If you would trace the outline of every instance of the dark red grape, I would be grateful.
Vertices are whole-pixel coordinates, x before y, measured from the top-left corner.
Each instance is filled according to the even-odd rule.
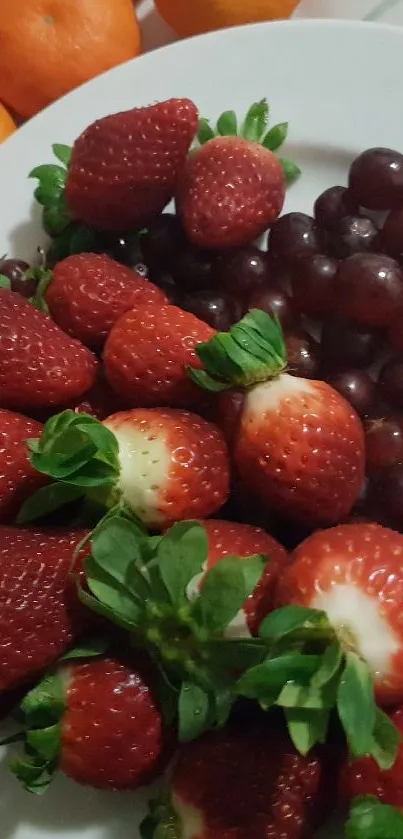
[[[178,286],[188,292],[207,288],[211,286],[212,282],[212,267],[214,258],[210,253],[198,249],[189,244],[185,244],[173,259],[170,270],[174,279]]]
[[[346,216],[351,215],[355,215],[359,209],[359,205],[353,196],[346,187],[340,186],[328,187],[317,199],[314,206],[314,216],[318,226],[326,230],[332,229],[336,225]]]
[[[358,369],[350,369],[335,373],[327,378],[328,383],[344,397],[352,406],[360,416],[365,417],[370,413],[375,403],[376,389],[375,383],[366,371]]]
[[[368,326],[387,326],[393,318],[396,312],[396,307],[403,303],[403,273],[398,263],[386,255],[380,254],[369,253],[350,256],[340,265],[337,275],[335,289],[337,311],[343,316]]]
[[[396,313],[391,325],[388,336],[390,342],[392,347],[395,351],[399,353],[403,353],[403,309],[399,309]]]
[[[271,255],[287,266],[293,265],[306,255],[321,251],[321,242],[320,233],[313,218],[303,213],[293,212],[281,216],[272,226],[269,232],[268,250]]]
[[[147,264],[152,268],[156,268],[166,270],[172,266],[173,261],[183,248],[186,242],[184,233],[180,222],[177,216],[171,213],[164,213],[149,224],[147,231],[141,238],[141,246],[144,259]]]
[[[401,531],[403,528],[403,464],[399,463],[392,466],[381,473],[376,481],[374,481],[370,491],[369,499],[369,503],[373,518],[385,525]]]
[[[275,287],[271,288],[264,287],[256,289],[251,296],[249,300],[249,309],[260,309],[272,316],[276,316],[285,330],[289,329],[296,324],[296,318],[291,305],[291,299],[287,292]]]
[[[394,407],[403,408],[403,356],[388,361],[381,370],[378,383],[380,392],[383,398]]]
[[[160,270],[162,271],[154,271],[150,277],[151,281],[165,292],[170,302],[175,305],[180,305],[181,294],[173,279],[172,275],[167,271]]]
[[[226,331],[242,317],[242,309],[235,299],[225,292],[204,289],[184,295],[181,299],[180,304],[182,308],[194,314],[200,319],[204,321],[218,331]]]
[[[365,151],[356,158],[351,166],[349,176],[349,188],[352,194],[361,206],[373,210],[390,210],[403,206],[403,155],[399,152],[386,148],[373,148]]]
[[[259,286],[269,284],[271,277],[270,267],[266,255],[258,248],[252,245],[222,256],[215,262],[213,282],[236,296],[247,297]]]
[[[386,417],[368,421],[365,426],[366,444],[366,467],[368,472],[372,474],[379,472],[403,461],[403,414],[396,413]]]
[[[28,263],[22,260],[12,259],[4,259],[0,261],[0,274],[6,276],[10,281],[12,291],[17,292],[24,297],[29,298],[35,294],[37,283],[36,279],[30,279],[24,280],[24,274],[30,267]]]
[[[358,215],[351,215],[343,218],[335,225],[332,231],[328,233],[327,247],[330,253],[337,259],[344,259],[353,254],[369,252],[373,251],[376,247],[378,239],[378,229],[374,223],[369,217]]]
[[[380,243],[380,247],[390,256],[400,261],[403,260],[403,208],[391,211],[385,221],[382,229],[379,235]]]
[[[305,378],[316,378],[319,370],[319,346],[315,339],[306,332],[302,330],[298,330],[293,332],[285,334],[285,340],[287,352],[288,365],[288,369],[291,374]]]
[[[353,322],[339,318],[333,318],[323,324],[321,340],[321,353],[323,366],[329,370],[349,367],[358,368],[369,366],[375,361],[381,346],[382,338],[379,332],[361,327]]]
[[[137,233],[128,233],[116,234],[107,232],[103,234],[102,241],[105,249],[109,256],[121,263],[127,266],[132,267],[137,264],[143,264],[143,256],[140,241]]]
[[[323,317],[331,311],[334,303],[334,281],[339,264],[329,256],[320,253],[307,256],[299,263],[292,274],[291,285],[294,303],[299,310],[310,317]]]

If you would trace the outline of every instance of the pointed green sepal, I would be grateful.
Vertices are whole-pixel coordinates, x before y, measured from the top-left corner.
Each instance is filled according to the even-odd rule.
[[[401,811],[387,804],[382,803],[378,798],[370,796],[363,796],[353,800],[350,810],[349,818],[345,826],[345,833],[346,839],[403,839],[403,815]]]

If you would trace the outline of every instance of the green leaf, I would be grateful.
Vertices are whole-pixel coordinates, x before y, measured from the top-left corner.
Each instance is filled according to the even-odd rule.
[[[307,755],[316,744],[326,742],[330,716],[330,712],[326,709],[313,711],[313,710],[294,708],[287,708],[285,711],[285,716],[290,737],[296,748],[302,755]]]
[[[199,122],[199,127],[197,135],[197,139],[200,145],[203,145],[210,140],[214,138],[215,134],[209,123],[208,119],[201,118]]]
[[[161,577],[166,588],[173,605],[180,607],[188,602],[187,593],[187,587],[194,578],[203,571],[203,567],[207,560],[209,548],[208,539],[205,528],[197,522],[189,521],[179,523],[170,528],[159,543],[157,556]]]
[[[280,160],[283,170],[286,182],[288,186],[292,185],[301,175],[301,170],[298,165],[289,160],[284,158],[280,158]]]
[[[100,616],[110,621],[125,630],[132,632],[136,631],[137,627],[133,623],[133,619],[127,619],[124,614],[118,613],[114,608],[99,600],[94,596],[89,593],[77,582],[77,588],[78,598],[83,605],[91,611]]]
[[[124,621],[126,627],[129,627],[134,630],[141,626],[143,611],[141,603],[122,585],[118,582],[116,578],[97,565],[92,556],[85,560],[84,568],[86,575],[87,584],[90,591],[96,598],[101,605],[107,608],[109,615],[112,615],[115,622],[115,617]]]
[[[198,685],[191,682],[183,682],[181,688],[179,697],[178,712],[179,742],[185,743],[197,738],[205,731],[209,728],[209,723],[211,711],[210,699],[207,693]]]
[[[352,804],[348,821],[345,827],[345,836],[349,839],[403,839],[403,814],[398,810],[390,805],[381,803],[377,798],[369,796],[356,798]]]
[[[63,683],[60,674],[56,673],[52,673],[47,676],[34,688],[26,695],[21,703],[21,710],[24,716],[27,728],[47,727],[58,722],[64,713],[66,706],[66,697]]]
[[[265,659],[267,655],[267,647],[256,638],[237,640],[239,639],[228,639],[216,638],[208,643],[209,658],[214,664],[219,672],[226,671],[232,673],[238,673],[262,663]]]
[[[390,769],[395,763],[401,741],[401,737],[398,730],[387,715],[376,707],[375,722],[373,733],[373,742],[371,750],[371,754],[383,771]]]
[[[262,621],[259,630],[259,637],[268,643],[275,644],[290,634],[306,628],[319,628],[323,625],[329,625],[325,613],[318,610],[306,608],[295,604],[283,607],[272,612]]]
[[[56,164],[43,164],[32,169],[28,176],[30,178],[35,178],[39,180],[41,188],[43,188],[48,192],[57,196],[63,192],[66,181],[66,169]]]
[[[34,268],[27,271],[24,276],[24,280],[34,279],[37,283],[36,291],[30,301],[34,306],[45,313],[49,313],[49,310],[45,300],[45,295],[52,279],[52,273],[49,269]]]
[[[376,707],[374,697],[372,675],[368,665],[356,653],[348,652],[346,656],[346,664],[340,680],[337,698],[337,708],[340,719],[344,728],[352,756],[357,758],[370,754],[373,744],[373,733],[376,716]]]
[[[288,682],[296,680],[301,684],[307,686],[313,674],[316,670],[320,662],[320,657],[316,655],[305,655],[298,651],[294,651],[276,657],[268,658],[261,664],[251,668],[242,675],[238,681],[236,688],[238,694],[251,699],[256,699],[261,702],[275,702],[283,688]]]
[[[139,531],[136,525],[123,518],[115,515],[106,520],[104,526],[98,527],[93,535],[91,545],[91,552],[94,563],[105,572],[123,588],[128,587],[128,574],[131,568],[140,558],[140,554],[137,539]],[[133,590],[131,594],[138,599],[137,591]]]
[[[9,291],[11,290],[11,280],[6,276],[2,274],[0,274],[0,287],[5,289]]]
[[[110,646],[110,641],[103,637],[96,637],[85,642],[64,654],[59,660],[59,662],[63,662],[85,658],[91,658],[103,655],[107,652]]]
[[[214,720],[216,726],[220,727],[224,727],[228,721],[236,698],[232,690],[229,686],[221,686],[214,691],[214,703],[215,707]]]
[[[77,224],[71,234],[69,249],[69,253],[70,255],[82,253],[96,253],[102,251],[102,245],[99,233],[92,229],[81,224]]]
[[[229,110],[222,113],[219,118],[217,122],[217,129],[218,133],[222,136],[226,136],[237,135],[238,129],[237,120],[237,116],[233,110]]]
[[[280,148],[280,147],[285,141],[287,137],[288,129],[288,123],[284,122],[276,125],[270,130],[267,133],[262,141],[262,145],[267,149],[274,152]]]
[[[308,685],[302,685],[292,682],[288,682],[283,688],[277,700],[276,704],[285,708],[298,708],[312,710],[323,710],[334,705],[334,697],[327,698],[325,693]]]
[[[335,678],[341,667],[343,660],[343,654],[342,649],[339,643],[336,641],[327,647],[322,657],[321,665],[312,678],[311,683],[312,687],[317,688],[322,688]]]
[[[52,150],[54,155],[59,161],[63,163],[65,167],[68,167],[71,159],[72,149],[70,146],[63,144],[58,144],[56,143],[52,145]]]
[[[55,759],[59,753],[60,747],[60,726],[58,723],[46,728],[28,730],[26,734],[26,743],[29,749],[31,749],[38,755],[46,761]]]
[[[220,632],[227,628],[229,624],[244,604],[246,599],[253,593],[262,575],[265,565],[265,557],[253,556],[247,559],[231,556],[227,556],[222,559],[212,568],[207,571],[203,581],[199,597],[195,602],[192,612],[195,618],[202,626],[207,628],[211,633]]]
[[[262,99],[262,100],[253,104],[249,109],[246,115],[241,134],[246,139],[252,142],[259,142],[261,139],[268,125],[269,113],[269,107],[266,99]]]

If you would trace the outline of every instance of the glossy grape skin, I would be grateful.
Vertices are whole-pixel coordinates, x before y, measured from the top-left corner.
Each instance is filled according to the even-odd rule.
[[[181,307],[187,311],[191,312],[217,330],[225,332],[242,317],[242,310],[236,299],[224,292],[205,289],[186,294],[181,298],[180,303]]]
[[[359,326],[353,322],[340,318],[334,318],[324,322],[321,338],[321,352],[322,362],[325,368],[336,370],[350,367],[359,368],[371,365],[375,360],[382,344],[382,337],[378,331]]]
[[[320,366],[319,345],[311,335],[302,329],[287,333],[284,335],[287,352],[287,368],[289,373],[304,378],[317,378]]]
[[[403,206],[403,156],[400,152],[386,148],[379,147],[366,150],[355,159],[351,166],[349,174],[349,189],[354,197],[362,207],[373,210],[390,210]]]
[[[119,234],[105,233],[103,236],[105,248],[109,256],[118,262],[129,267],[134,267],[134,265],[144,263],[144,259],[139,237],[137,233],[123,233]]]
[[[214,285],[218,285],[236,296],[247,298],[256,289],[264,285],[269,285],[271,278],[270,266],[266,255],[258,248],[252,245],[219,257],[214,266],[213,279]]]
[[[177,216],[172,213],[164,213],[149,224],[146,234],[141,236],[141,246],[144,259],[147,264],[152,268],[156,268],[166,270],[171,267],[174,259],[185,245],[186,239],[180,222]]]
[[[305,256],[321,251],[321,237],[319,229],[312,217],[303,213],[293,212],[281,216],[272,226],[269,233],[268,247],[269,253],[286,266],[293,265]]]
[[[366,449],[366,469],[368,473],[375,474],[387,469],[396,464],[403,462],[403,414],[395,413],[383,418],[368,421],[365,425]]]
[[[314,215],[317,225],[325,230],[330,230],[341,221],[344,217],[357,214],[359,209],[359,205],[353,196],[346,187],[340,186],[335,186],[327,189],[316,199],[314,207]]]
[[[378,478],[372,485],[369,497],[369,505],[374,519],[383,524],[399,531],[403,531],[403,463],[398,463],[381,472]]]
[[[352,255],[340,264],[336,279],[336,309],[340,315],[354,320],[364,325],[378,327],[388,326],[396,314],[396,308],[403,303],[403,274],[402,270],[397,262],[384,254],[369,253]]]
[[[293,310],[291,299],[287,292],[275,287],[264,287],[256,289],[249,299],[249,309],[260,309],[272,316],[276,316],[280,322],[285,331],[296,325],[297,319]]]
[[[14,259],[4,259],[0,261],[0,274],[6,276],[10,281],[12,291],[17,292],[22,296],[26,298],[30,298],[35,294],[37,283],[36,279],[32,279],[24,281],[23,276],[24,274],[30,267],[28,263],[22,260]]]
[[[164,291],[171,303],[180,306],[181,293],[174,281],[172,276],[169,271],[159,270],[153,270],[149,279],[163,291]]]
[[[399,408],[403,408],[403,355],[389,361],[384,365],[380,373],[378,383],[380,392],[385,400],[394,407]]]
[[[170,268],[174,280],[180,288],[189,293],[196,290],[209,288],[212,284],[214,256],[208,252],[200,250],[189,244],[185,244],[180,250],[173,259]]]
[[[298,310],[308,316],[315,318],[322,318],[329,314],[334,306],[334,285],[338,264],[334,259],[324,254],[314,253],[300,260],[292,273],[291,285],[293,301]]]
[[[403,208],[399,208],[391,211],[385,221],[379,236],[381,249],[385,251],[390,256],[402,262],[403,258]]]
[[[344,259],[356,253],[361,253],[370,252],[375,250],[378,242],[378,229],[373,221],[368,217],[360,215],[350,215],[343,218],[335,225],[332,231],[328,234],[327,247],[329,253],[337,259]]]
[[[367,417],[373,408],[375,403],[376,393],[376,386],[374,381],[365,370],[357,369],[349,369],[332,374],[327,379],[328,383],[344,397],[352,406],[361,417]]]

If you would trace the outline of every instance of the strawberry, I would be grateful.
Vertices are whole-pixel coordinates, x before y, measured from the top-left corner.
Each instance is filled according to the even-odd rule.
[[[374,523],[343,524],[308,537],[296,550],[278,584],[278,602],[282,604],[295,604],[324,611],[340,641],[356,652],[369,666],[373,676],[377,699],[382,704],[403,702],[403,630],[401,616],[401,603],[403,599],[403,535]]]
[[[153,837],[169,835],[194,839],[259,839],[275,837],[280,839],[310,839],[325,820],[334,803],[333,757],[322,749],[307,758],[297,753],[283,728],[276,721],[260,719],[245,726],[231,724],[224,731],[210,733],[199,740],[183,747],[173,768],[168,794],[151,803],[151,814],[143,824],[144,834]]]
[[[2,526],[0,530],[0,691],[5,691],[29,680],[54,662],[72,643],[89,621],[77,599],[75,586],[69,577],[74,551],[85,534],[81,532],[60,533],[56,531],[25,530]]]
[[[198,111],[190,99],[171,99],[157,104],[111,115],[96,121],[85,130],[74,143],[67,177],[65,196],[68,207],[76,218],[94,227],[107,230],[133,230],[142,228],[162,212],[173,196],[179,175],[198,127]]]
[[[190,240],[199,247],[209,249],[222,249],[246,245],[259,236],[273,223],[280,213],[284,202],[286,186],[286,180],[283,163],[272,152],[284,141],[287,131],[286,123],[275,127],[266,134],[269,109],[265,99],[251,106],[239,137],[235,115],[227,112],[221,116],[218,122],[218,137],[203,121],[198,136],[203,144],[188,159],[181,172],[176,191],[176,206],[184,228]],[[294,166],[293,177],[300,171]]]
[[[60,482],[51,485],[50,510],[56,509],[59,495],[62,504],[74,498],[87,495],[92,499],[95,491],[97,500],[108,508],[118,503],[127,505],[144,524],[160,530],[173,522],[193,516],[206,517],[218,511],[227,499],[229,490],[229,468],[226,444],[219,429],[196,415],[176,410],[164,409],[134,409],[109,416],[102,424],[91,416],[67,411],[45,423],[41,438],[30,442],[32,465],[39,471]],[[20,520],[25,521],[46,513],[46,499],[42,491],[29,500],[22,510]]]
[[[79,658],[74,660],[75,651],[25,697],[20,707],[25,717],[27,752],[24,760],[15,760],[12,769],[28,791],[41,794],[48,786],[58,768],[79,783],[100,788],[135,788],[150,781],[162,768],[165,734],[161,715],[156,703],[149,680],[148,668],[127,664],[110,656],[81,660],[86,652],[85,648],[77,651]],[[53,738],[49,742],[49,730]]]
[[[280,571],[286,565],[287,553],[281,544],[260,528],[223,520],[211,519],[202,523],[208,537],[209,549],[206,565],[206,570],[213,568],[224,556],[233,555],[246,558],[260,554],[266,556],[268,560],[263,574],[255,590],[247,600],[230,629],[231,634],[236,637],[243,635],[257,634],[260,622],[273,608],[274,598],[274,588]]]
[[[92,386],[96,377],[98,364],[94,355],[78,341],[69,337],[47,316],[17,294],[0,288],[0,400],[3,407],[18,410],[29,410],[61,405],[79,397]]]
[[[142,304],[159,306],[168,302],[164,293],[154,285],[135,271],[120,264],[104,254],[81,253],[68,257],[60,262],[54,267],[51,280],[45,293],[45,300],[53,318],[64,331],[93,349],[101,349],[113,325],[123,313]]]
[[[30,464],[26,444],[27,438],[33,438],[41,435],[42,427],[40,423],[19,414],[0,408],[0,523],[8,522],[14,517],[22,503],[37,489],[48,481],[46,477],[37,472]]]
[[[111,330],[105,346],[104,355],[105,374],[109,382],[118,394],[133,406],[159,407],[163,406],[193,408],[198,408],[201,401],[201,393],[187,377],[185,365],[201,366],[195,353],[197,343],[208,341],[216,331],[192,314],[172,305],[160,306],[141,306],[122,316]]]
[[[89,414],[99,420],[102,421],[112,414],[127,407],[112,389],[106,380],[103,375],[103,369],[101,373],[92,387],[75,403],[69,406],[76,413],[84,413]]]
[[[307,527],[332,524],[347,516],[358,497],[364,478],[365,461],[363,428],[357,414],[345,400],[327,383],[290,376],[286,371],[286,355],[283,335],[279,322],[262,311],[252,310],[227,333],[218,333],[208,343],[196,346],[196,353],[205,370],[189,370],[192,380],[209,391],[221,392],[235,387],[234,421],[229,420],[228,402],[225,406],[225,427],[229,429],[230,444],[236,469],[247,486],[260,497],[265,506]],[[243,404],[239,405],[239,389],[243,386],[245,393]]]
[[[382,772],[372,757],[365,757],[359,760],[345,762],[341,772],[341,795],[343,803],[359,796],[375,796],[383,802],[398,808],[403,812],[403,744],[401,740],[399,747],[395,764],[388,770]],[[399,732],[401,739],[403,736],[403,707],[401,706],[391,711],[389,717]]]

